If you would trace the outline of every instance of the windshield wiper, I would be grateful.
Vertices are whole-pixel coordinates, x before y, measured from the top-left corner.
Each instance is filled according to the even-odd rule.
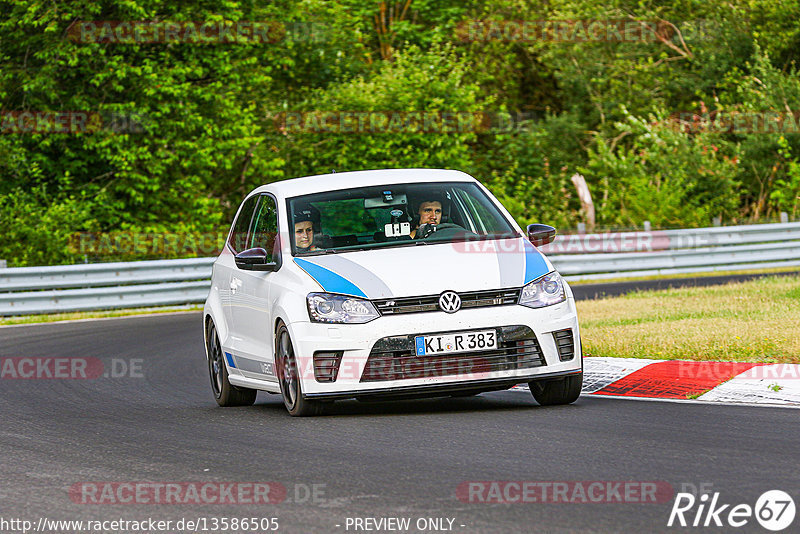
[[[348,246],[343,248],[328,249],[324,249],[324,254],[338,254],[347,252],[358,251],[363,251],[371,249],[376,247],[368,247],[364,246],[362,247],[352,246]]]
[[[335,249],[319,249],[314,251],[306,252],[300,254],[301,257],[306,256],[313,256],[331,254],[337,254],[340,252]]]

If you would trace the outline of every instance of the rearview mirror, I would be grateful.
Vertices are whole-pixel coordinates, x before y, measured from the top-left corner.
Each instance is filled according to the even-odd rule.
[[[528,239],[530,240],[532,244],[538,247],[551,243],[555,239],[556,233],[556,229],[553,227],[548,225],[535,223],[527,226]]]
[[[404,193],[393,193],[390,191],[385,191],[382,197],[368,198],[364,198],[364,208],[366,209],[385,208],[404,205],[408,205],[407,195]]]
[[[238,268],[245,270],[262,271],[276,271],[278,266],[275,262],[269,262],[267,253],[265,249],[258,247],[239,252],[235,257],[235,262]]]

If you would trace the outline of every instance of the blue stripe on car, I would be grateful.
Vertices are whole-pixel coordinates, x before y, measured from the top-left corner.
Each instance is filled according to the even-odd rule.
[[[326,268],[304,259],[295,258],[294,262],[315,280],[326,292],[337,293],[356,296],[366,298],[366,294],[356,285],[342,276]]]
[[[225,354],[229,367],[234,368],[236,368],[235,361],[234,363],[233,355],[230,353],[226,352]]]
[[[523,240],[525,248],[525,273],[523,285],[535,280],[549,272],[547,264],[542,254],[527,240]]]
[[[338,255],[327,255],[325,256],[314,257],[313,262],[317,265],[337,273],[351,280],[358,280],[359,288],[368,295],[370,299],[383,298],[389,298],[393,296],[392,291],[387,284],[374,273],[361,265],[355,262]]]

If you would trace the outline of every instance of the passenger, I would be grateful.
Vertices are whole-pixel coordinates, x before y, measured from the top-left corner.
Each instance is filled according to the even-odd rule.
[[[442,203],[438,200],[428,200],[420,203],[417,212],[418,222],[417,227],[412,230],[410,235],[413,240],[417,238],[418,230],[427,225],[432,225],[423,230],[425,235],[419,235],[420,238],[425,237],[435,230],[435,227],[441,223],[442,215]]]
[[[314,240],[314,224],[311,211],[303,211],[295,214],[294,218],[295,238],[295,244],[298,252],[300,253],[317,250],[317,247],[313,244]]]

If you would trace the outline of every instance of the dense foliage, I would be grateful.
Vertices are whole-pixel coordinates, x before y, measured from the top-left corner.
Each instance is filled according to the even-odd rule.
[[[388,167],[437,167],[461,169],[476,176],[495,192],[521,224],[537,221],[568,228],[586,220],[570,176],[583,173],[593,196],[599,227],[634,227],[649,219],[656,227],[704,226],[717,217],[727,222],[774,219],[781,210],[800,218],[800,126],[791,122],[800,119],[800,5],[794,0],[734,0],[720,3],[696,0],[640,1],[408,0],[392,1],[320,0],[238,0],[169,2],[164,0],[62,1],[13,0],[0,2],[0,106],[4,114],[0,139],[0,254],[13,266],[209,254],[215,246],[195,246],[202,239],[217,243],[243,195],[257,185],[307,174]],[[262,42],[241,36],[236,42],[143,42],[114,38],[76,39],[76,29],[85,21],[268,22],[275,38]],[[372,117],[390,113],[467,114],[479,118],[480,125],[445,132],[407,126],[384,131],[289,127],[287,115],[323,111],[362,113]],[[24,112],[92,112],[103,125],[70,133],[31,132],[12,119]],[[640,23],[639,38],[587,38],[576,29],[576,21],[623,21],[629,29]],[[570,33],[515,35],[510,21],[572,21]],[[714,117],[783,117],[782,128],[746,121],[732,129],[691,120],[691,113]],[[86,236],[144,236],[140,246],[83,247],[81,239]],[[178,246],[155,246],[163,236],[184,236]]]

